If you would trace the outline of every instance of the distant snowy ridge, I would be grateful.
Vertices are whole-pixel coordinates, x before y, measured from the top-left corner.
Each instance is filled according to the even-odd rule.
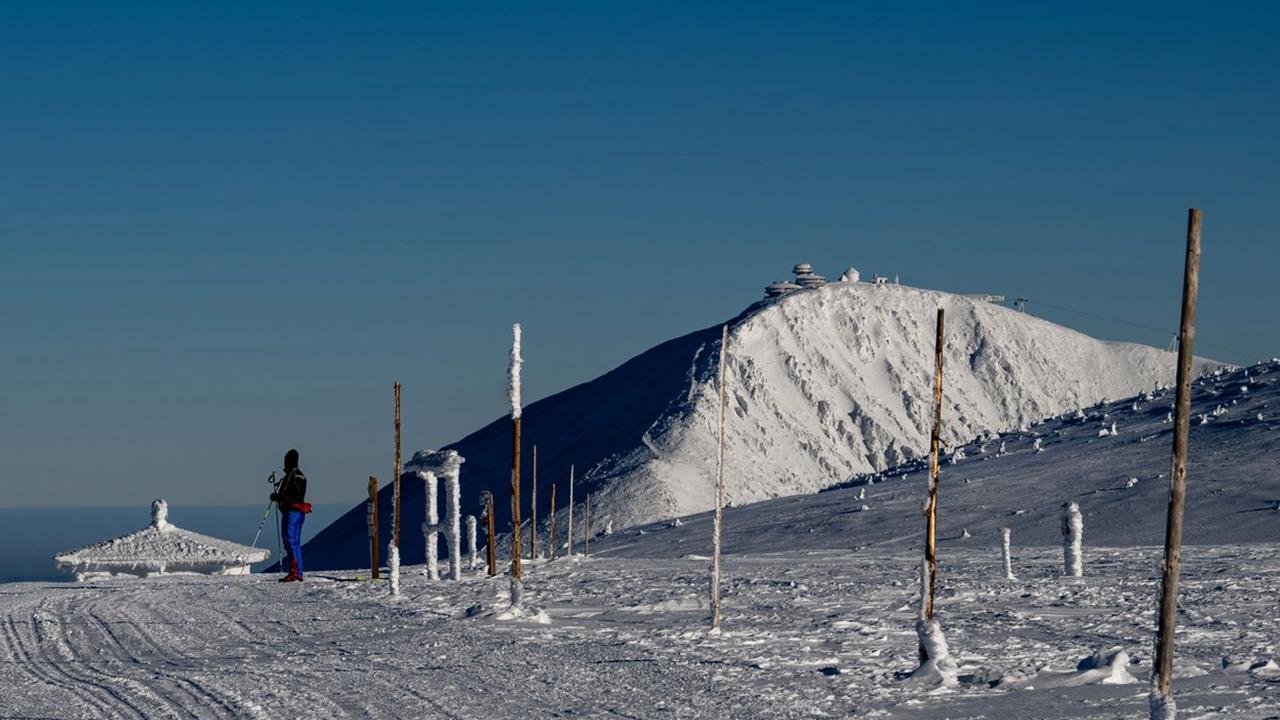
[[[857,474],[884,470],[925,454],[930,430],[934,327],[937,307],[946,310],[944,442],[957,445],[985,433],[1009,430],[1107,399],[1131,396],[1173,381],[1174,355],[1149,346],[1101,341],[1036,317],[958,295],[894,285],[839,282],[759,302],[731,322],[728,365],[726,496],[735,505],[831,487]],[[718,413],[715,374],[719,353],[718,325],[659,345],[601,377],[524,407],[525,446],[539,445],[539,504],[549,503],[550,483],[567,479],[570,463],[589,468],[576,489],[579,504],[592,492],[592,526],[619,528],[707,510],[713,503]],[[510,494],[510,423],[502,418],[450,446],[468,460],[461,478],[464,512],[475,512],[480,492],[491,489],[500,500]],[[353,509],[308,543],[308,565],[316,567],[359,566],[367,554],[363,505]],[[417,528],[422,511],[422,483],[405,475],[405,524]],[[404,562],[422,562],[417,543],[406,542]],[[496,502],[499,529],[509,529],[509,508]],[[524,349],[529,362],[538,363],[537,340]],[[1198,360],[1198,374],[1218,364]],[[379,505],[390,513],[390,494]]]

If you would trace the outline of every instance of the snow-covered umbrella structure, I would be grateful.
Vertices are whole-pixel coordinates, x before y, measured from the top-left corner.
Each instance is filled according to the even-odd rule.
[[[146,577],[179,573],[191,573],[217,575],[240,575],[249,573],[251,565],[267,559],[271,553],[267,549],[255,548],[182,529],[169,523],[167,503],[161,498],[151,504],[152,521],[149,526],[121,537],[56,555],[55,560],[59,568],[71,570],[78,581],[115,576]]]

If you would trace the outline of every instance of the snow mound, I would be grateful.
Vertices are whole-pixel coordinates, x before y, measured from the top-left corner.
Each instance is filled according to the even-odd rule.
[[[983,434],[1015,429],[1110,398],[1129,397],[1173,381],[1174,355],[1148,346],[1101,341],[1010,308],[953,294],[901,286],[843,282],[794,292],[754,304],[729,324],[726,500],[733,506],[828,488],[859,474],[878,472],[924,456],[929,445],[936,308],[946,309],[944,442],[955,446]],[[525,433],[538,436],[540,481],[538,504],[549,503],[550,480],[565,481],[571,464],[591,469],[579,480],[579,497],[592,493],[592,516],[611,519],[615,529],[705,511],[713,506],[718,413],[715,373],[719,350],[719,325],[658,345],[604,376],[523,407]],[[449,447],[468,457],[464,503],[487,489],[504,498],[510,487],[510,423],[501,418]],[[308,561],[317,568],[355,566],[364,561],[365,509],[360,505],[319,534],[308,545]],[[409,528],[421,525],[423,483],[406,475],[404,521]],[[496,527],[509,528],[510,508],[498,502]],[[422,562],[416,543],[405,543],[403,561]],[[1215,365],[1198,361],[1198,373]],[[390,513],[390,491],[381,504]]]
[[[1125,685],[1134,684],[1139,681],[1127,670],[1131,662],[1129,655],[1120,647],[1105,650],[1101,649],[1078,662],[1075,672],[1065,672],[1045,670],[1023,679],[1007,680],[1000,683],[1000,687],[1025,688],[1053,688],[1076,687],[1095,684],[1110,685]]]

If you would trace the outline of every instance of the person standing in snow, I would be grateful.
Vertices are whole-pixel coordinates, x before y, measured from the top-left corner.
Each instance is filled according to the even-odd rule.
[[[285,548],[285,565],[288,569],[288,574],[281,578],[280,582],[303,581],[303,563],[301,551],[301,541],[302,527],[306,514],[311,511],[311,505],[305,501],[307,478],[299,468],[299,452],[295,449],[290,449],[284,457],[284,477],[270,499],[276,502],[281,518],[281,526]]]

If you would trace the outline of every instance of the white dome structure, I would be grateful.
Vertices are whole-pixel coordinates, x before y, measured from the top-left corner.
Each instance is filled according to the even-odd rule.
[[[840,277],[840,282],[848,282],[855,283],[860,281],[860,273],[855,267],[849,267]]]
[[[147,577],[160,575],[186,573],[213,575],[248,575],[252,564],[266,560],[270,555],[269,550],[251,547],[178,528],[168,521],[168,505],[162,498],[151,503],[152,523],[145,528],[118,538],[59,554],[54,557],[58,567],[72,571],[78,581],[111,577]]]

